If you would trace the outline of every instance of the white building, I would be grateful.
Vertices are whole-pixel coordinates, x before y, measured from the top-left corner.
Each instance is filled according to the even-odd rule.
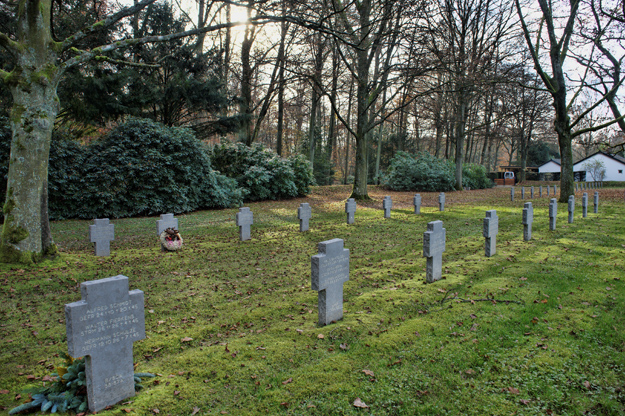
[[[593,177],[593,171],[589,169],[589,165],[598,161],[603,164],[603,168],[605,169],[604,181],[625,181],[625,158],[620,156],[612,155],[602,152],[598,152],[590,156],[575,163],[573,166],[575,181],[586,181],[588,182],[602,179],[599,177]]]
[[[541,180],[560,180],[561,164],[560,166],[561,160],[559,159],[552,159],[538,167],[539,176]]]

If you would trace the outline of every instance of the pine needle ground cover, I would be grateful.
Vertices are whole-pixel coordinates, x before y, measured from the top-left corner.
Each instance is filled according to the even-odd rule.
[[[601,188],[599,214],[592,214],[592,192],[588,217],[583,219],[579,192],[574,224],[567,223],[566,204],[560,204],[556,231],[548,231],[548,197],[521,200],[518,190],[515,203],[510,201],[509,188],[447,193],[445,212],[438,212],[437,193],[423,193],[422,215],[413,215],[412,194],[371,189],[372,201],[358,205],[355,225],[345,224],[344,203],[350,187],[317,187],[308,198],[248,204],[254,213],[251,241],[239,242],[234,209],[199,212],[177,216],[186,247],[178,253],[161,253],[153,217],[112,220],[116,231],[109,258],[95,257],[87,237],[89,221],[53,222],[54,239],[62,251],[61,259],[29,268],[5,267],[0,271],[2,297],[0,331],[0,409],[3,413],[27,400],[24,388],[50,382],[48,375],[64,362],[60,352],[66,350],[64,304],[80,300],[80,282],[122,274],[129,277],[131,288],[145,291],[146,339],[134,344],[135,371],[159,374],[134,397],[99,414],[176,415],[204,414],[381,415],[506,415],[616,415],[625,413],[625,220],[622,188]],[[317,293],[310,289],[310,256],[317,254],[317,243],[334,238],[343,238],[351,256],[350,279],[344,286],[344,320],[325,327],[317,327]],[[442,220],[447,231],[447,248],[443,255],[443,280],[425,285],[425,260],[422,256],[422,238],[428,221]],[[496,209],[500,220],[496,256],[485,258],[482,225],[486,210]],[[523,242],[522,205],[529,200],[534,204],[533,240]],[[309,202],[313,210],[309,231],[300,234],[295,212],[301,202]],[[381,201],[385,194],[393,197],[392,217],[384,220]]]

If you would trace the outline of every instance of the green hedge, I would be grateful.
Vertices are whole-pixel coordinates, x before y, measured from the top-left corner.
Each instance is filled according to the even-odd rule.
[[[426,152],[420,152],[416,154],[410,154],[399,150],[393,158],[387,171],[383,178],[383,185],[389,189],[396,191],[448,191],[454,189],[455,179],[455,172],[453,164],[447,160],[439,159]]]
[[[204,208],[224,208],[239,204],[242,200],[242,192],[236,185],[235,181],[224,176],[212,169],[206,146],[196,139],[190,129],[170,128],[149,120],[132,119],[89,145],[84,146],[57,133],[53,134],[50,152],[49,177],[49,213],[51,219],[79,218],[88,219],[106,217],[116,218],[143,215],[154,215],[167,212],[181,213]],[[0,150],[0,174],[6,175],[8,168],[10,135],[6,138],[3,132]],[[2,182],[2,198],[6,192],[6,177]]]
[[[488,177],[488,173],[486,168],[482,165],[465,163],[463,166],[463,179],[462,181],[463,187],[468,187],[471,189],[480,189],[491,188],[493,185],[493,181]]]
[[[290,198],[308,194],[314,181],[309,162],[299,155],[283,159],[258,144],[248,148],[242,144],[225,143],[209,148],[196,139],[190,130],[165,126],[147,119],[132,119],[86,146],[70,138],[71,134],[59,129],[54,131],[50,152],[49,177],[49,213],[51,219],[79,218],[88,219],[106,217],[115,218],[171,212],[178,213],[209,208],[224,208],[240,204],[244,199],[255,200]],[[0,199],[5,199],[11,134],[7,119],[0,120]],[[223,174],[212,168],[223,169]],[[216,160],[211,164],[211,155]]]
[[[236,180],[239,187],[243,189],[245,199],[253,201],[259,200],[291,198],[308,194],[310,190],[310,186],[314,184],[314,179],[309,162],[301,155],[290,156],[289,158],[281,158],[272,151],[259,144],[253,144],[250,148],[241,143],[223,142],[212,147],[211,152],[211,159],[215,168],[228,177]]]

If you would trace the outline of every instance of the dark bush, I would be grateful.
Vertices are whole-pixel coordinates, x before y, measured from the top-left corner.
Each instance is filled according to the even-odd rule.
[[[203,208],[224,208],[240,203],[242,193],[236,187],[236,183],[213,170],[205,146],[194,137],[191,131],[183,128],[167,127],[153,121],[142,119],[132,119],[91,144],[86,150],[80,181],[84,184],[83,191],[75,195],[78,212],[66,211],[60,206],[50,207],[54,217],[69,217],[90,218],[107,216],[116,218],[140,215],[151,215],[168,212],[181,213]]]
[[[488,173],[485,167],[481,165],[465,163],[463,166],[463,177],[462,181],[463,187],[470,187],[470,189],[480,189],[491,188],[493,185],[493,181],[488,177]]]
[[[214,168],[220,171],[224,175],[237,181],[239,187],[243,189],[244,198],[252,201],[268,199],[274,199],[291,198],[308,194],[314,182],[309,162],[299,155],[286,158],[281,158],[272,151],[259,144],[255,144],[249,147],[241,143],[223,142],[212,147],[210,155]]]
[[[384,186],[391,190],[400,191],[448,191],[453,189],[455,182],[454,166],[448,161],[437,158],[426,152],[420,152],[416,154],[411,154],[400,151],[392,159],[390,165],[384,178]]]

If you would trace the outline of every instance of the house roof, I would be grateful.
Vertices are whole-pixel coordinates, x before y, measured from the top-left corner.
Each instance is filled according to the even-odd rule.
[[[574,163],[574,166],[579,164],[597,155],[597,154],[601,154],[618,162],[624,165],[625,165],[625,158],[620,156],[616,155],[609,154],[601,151],[598,151],[589,156]]]
[[[550,159],[550,160],[539,166],[539,168],[548,164],[551,162],[553,162],[557,164],[557,165],[561,165],[561,159]]]

